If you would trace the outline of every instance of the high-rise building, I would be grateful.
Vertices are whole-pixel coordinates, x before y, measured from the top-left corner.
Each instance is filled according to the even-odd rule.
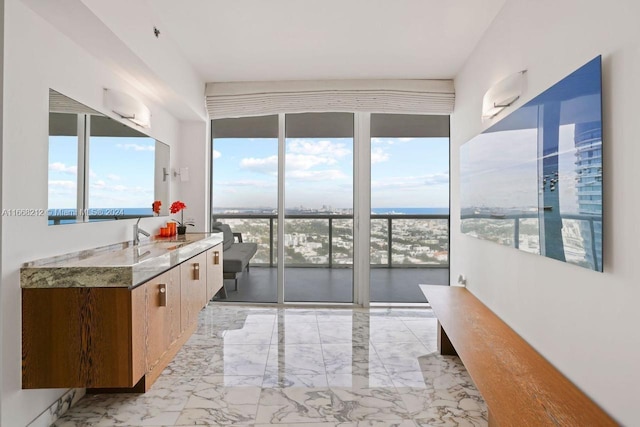
[[[594,219],[581,221],[581,230],[586,254],[585,258],[591,267],[597,270],[602,268],[602,125],[600,121],[576,124],[574,137],[576,150],[576,187],[578,198],[578,213]]]

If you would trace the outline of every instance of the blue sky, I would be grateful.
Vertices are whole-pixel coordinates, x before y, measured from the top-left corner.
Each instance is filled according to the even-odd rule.
[[[155,139],[147,137],[91,137],[90,143],[89,188],[89,208],[150,208],[154,198],[154,177]],[[59,136],[51,136],[49,140],[49,197],[48,208],[75,208],[77,193],[77,137]]]
[[[448,191],[449,143],[447,138],[372,138],[372,208],[397,207],[448,207],[449,197]],[[335,208],[351,208],[353,189],[353,140],[349,138],[286,139],[285,203],[287,208],[298,207],[319,208],[325,205]],[[274,208],[277,204],[277,139],[237,138],[225,138],[214,140],[214,207],[255,208]]]

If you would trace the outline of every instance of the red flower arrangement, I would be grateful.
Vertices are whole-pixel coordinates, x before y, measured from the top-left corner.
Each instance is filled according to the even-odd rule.
[[[153,212],[157,215],[159,215],[160,211],[160,208],[162,204],[161,201],[157,200],[153,202],[152,207]]]
[[[189,223],[185,223],[184,220],[184,210],[187,206],[182,202],[178,200],[178,201],[173,202],[170,207],[170,213],[175,214],[179,212],[181,213],[181,220],[179,221],[175,221],[180,225],[178,226],[185,227],[186,225],[190,225],[192,226],[195,224]]]

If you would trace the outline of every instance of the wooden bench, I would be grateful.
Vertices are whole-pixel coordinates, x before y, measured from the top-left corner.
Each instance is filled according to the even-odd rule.
[[[444,355],[458,355],[487,404],[489,411],[489,426],[617,426],[616,422],[573,384],[522,338],[470,292],[466,288],[429,285],[420,285],[438,320],[438,351]]]

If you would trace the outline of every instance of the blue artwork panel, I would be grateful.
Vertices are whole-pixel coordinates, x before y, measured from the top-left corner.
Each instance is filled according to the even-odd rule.
[[[602,271],[602,120],[601,95],[601,58],[597,57],[515,111],[461,147],[461,228],[466,234],[598,271]]]

